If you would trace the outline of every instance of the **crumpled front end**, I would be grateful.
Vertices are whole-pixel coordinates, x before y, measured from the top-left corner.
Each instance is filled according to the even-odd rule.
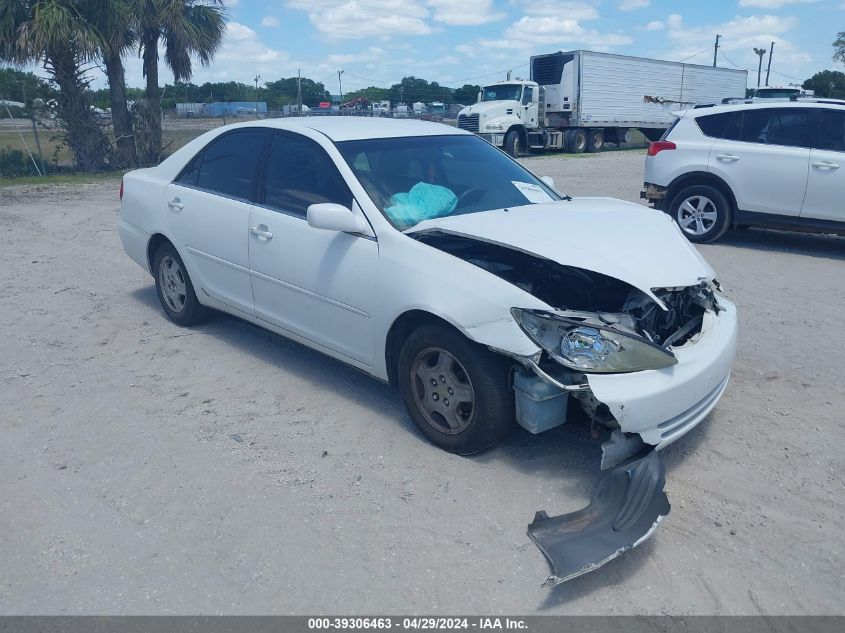
[[[601,411],[610,415],[623,433],[638,434],[646,444],[654,445],[659,450],[681,437],[701,422],[714,407],[726,389],[736,351],[737,337],[737,318],[735,306],[722,297],[718,297],[719,312],[708,311],[703,314],[699,331],[684,344],[673,349],[677,364],[667,368],[626,374],[591,374],[586,376],[593,399],[605,407]]]

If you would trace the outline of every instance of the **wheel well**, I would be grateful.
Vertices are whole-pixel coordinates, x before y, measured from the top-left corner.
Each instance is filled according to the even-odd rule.
[[[730,205],[731,219],[731,225],[733,225],[737,204],[736,199],[729,185],[716,175],[706,172],[691,172],[676,178],[667,188],[666,203],[666,209],[669,210],[669,206],[674,198],[680,190],[688,186],[703,185],[712,186],[721,192],[727,199]]]
[[[154,234],[149,240],[147,248],[147,257],[149,268],[149,270],[155,274],[153,270],[153,259],[157,251],[162,244],[167,243],[172,244],[168,238],[161,234]]]
[[[395,386],[397,382],[397,367],[400,349],[403,343],[414,330],[424,325],[431,324],[440,324],[459,332],[451,323],[431,313],[421,310],[410,310],[399,316],[393,323],[388,332],[385,347],[385,358],[388,377],[390,384]]]

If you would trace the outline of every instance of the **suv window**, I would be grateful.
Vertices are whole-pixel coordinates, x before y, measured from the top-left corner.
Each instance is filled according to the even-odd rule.
[[[703,134],[709,137],[732,140],[737,140],[739,127],[740,117],[738,113],[731,112],[697,117],[696,122]]]
[[[768,108],[764,109],[750,109],[743,112],[741,133],[739,140],[747,142],[786,146],[803,147],[810,147],[810,140],[812,128],[810,122],[811,110],[806,108]]]
[[[828,109],[819,109],[819,141],[817,144],[818,149],[845,152],[845,111]]]
[[[268,163],[264,204],[271,208],[305,217],[311,204],[332,202],[351,208],[352,202],[351,192],[331,159],[319,144],[308,138],[296,135],[277,134],[274,138]]]
[[[250,129],[228,133],[211,142],[203,152],[196,183],[199,188],[235,198],[246,200],[252,200],[254,194],[257,168],[267,137],[267,132],[257,129]],[[189,174],[190,170],[186,170],[185,175]]]

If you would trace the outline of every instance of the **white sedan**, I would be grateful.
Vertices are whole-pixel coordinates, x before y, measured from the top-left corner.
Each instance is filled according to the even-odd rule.
[[[737,325],[735,307],[721,295],[713,271],[665,213],[609,198],[569,198],[478,137],[437,123],[372,119],[310,118],[251,122],[222,127],[202,135],[153,168],[128,172],[123,181],[120,234],[126,253],[153,276],[165,316],[184,327],[198,322],[210,308],[227,312],[288,337],[397,385],[413,420],[424,435],[441,448],[461,454],[475,453],[500,441],[517,422],[534,433],[563,424],[575,406],[613,430],[613,445],[664,447],[694,427],[710,412],[726,388],[735,351]]]

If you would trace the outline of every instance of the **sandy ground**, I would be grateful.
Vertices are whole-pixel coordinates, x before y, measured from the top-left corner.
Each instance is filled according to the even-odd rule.
[[[455,457],[432,447],[415,431],[395,391],[333,360],[222,314],[195,330],[182,330],[162,318],[151,278],[123,254],[117,233],[117,184],[0,189],[0,432],[0,613],[291,613],[796,614],[845,613],[845,490],[843,486],[845,239],[752,230],[730,234],[720,245],[702,247],[741,312],[742,332],[734,376],[725,396],[705,424],[664,452],[673,511],[650,541],[596,572],[553,589],[541,588],[547,565],[524,531],[537,509],[556,514],[585,506],[598,479],[599,447],[585,429],[573,424],[536,437],[517,430],[503,446],[473,458]],[[613,195],[637,201],[644,154],[628,151],[585,157],[544,157],[525,160],[536,173],[555,176],[559,190],[582,195]]]

